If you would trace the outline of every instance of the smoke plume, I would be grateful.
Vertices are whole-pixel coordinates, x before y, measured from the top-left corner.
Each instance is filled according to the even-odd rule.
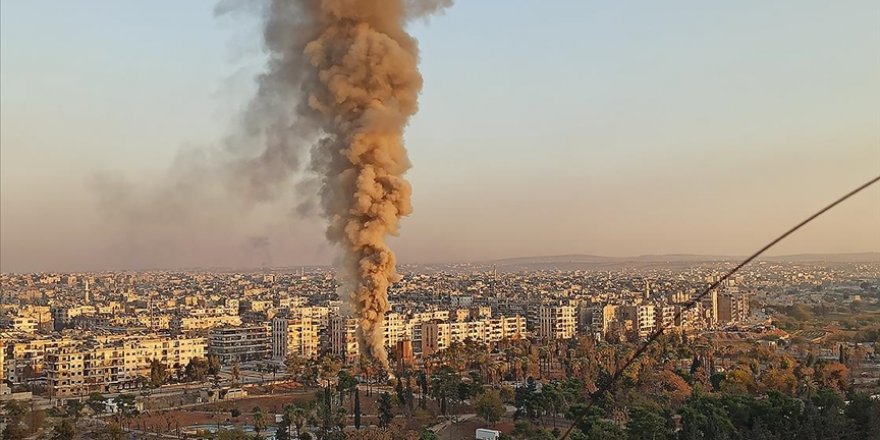
[[[214,12],[224,16],[259,18],[266,64],[256,79],[256,90],[221,146],[183,150],[165,177],[144,188],[131,186],[123,176],[99,174],[90,182],[111,235],[118,236],[120,248],[133,250],[132,254],[173,263],[180,253],[175,246],[196,250],[236,241],[232,235],[255,237],[248,241],[251,252],[269,255],[269,231],[280,227],[264,224],[275,219],[300,222],[304,215],[318,213],[327,220],[326,237],[341,252],[338,262],[341,297],[346,300],[347,312],[357,317],[360,350],[388,367],[383,331],[384,314],[389,310],[387,290],[398,278],[395,255],[385,241],[388,235],[397,235],[399,219],[411,213],[410,186],[403,176],[410,166],[403,140],[403,130],[416,110],[423,79],[418,70],[418,44],[404,29],[409,22],[442,11],[452,0],[221,0]],[[272,235],[272,244],[289,243],[293,236],[280,240],[277,233]],[[210,230],[202,225],[211,223],[217,226]],[[304,233],[299,227],[288,235]],[[230,252],[211,252],[223,256]]]
[[[417,99],[423,83],[418,68],[418,44],[404,29],[409,21],[442,10],[451,1],[357,0],[274,0],[262,7],[264,44],[270,55],[266,71],[259,79],[259,87],[244,119],[251,135],[255,134],[266,140],[263,154],[237,168],[246,177],[249,191],[258,197],[266,196],[277,181],[296,168],[302,145],[311,145],[309,167],[317,177],[320,207],[328,222],[326,237],[342,251],[339,265],[341,292],[358,322],[360,350],[388,367],[383,331],[384,314],[389,310],[387,290],[398,278],[395,255],[386,243],[386,236],[398,234],[399,219],[411,213],[411,187],[403,176],[410,166],[403,140],[404,128],[417,109]]]

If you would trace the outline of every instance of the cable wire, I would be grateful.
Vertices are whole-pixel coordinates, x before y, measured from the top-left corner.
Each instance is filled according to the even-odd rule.
[[[589,402],[580,415],[575,419],[570,427],[557,440],[565,440],[576,426],[581,423],[588,414],[597,399],[610,390],[623,374],[641,355],[645,353],[651,344],[656,340],[673,324],[680,319],[683,312],[692,308],[706,296],[743,267],[761,255],[766,251],[798,230],[851,197],[880,181],[879,175],[841,197],[796,225],[764,246],[744,260],[689,301],[674,315],[673,319],[663,324],[649,336],[635,353],[619,368],[615,371],[610,380],[592,394]]]

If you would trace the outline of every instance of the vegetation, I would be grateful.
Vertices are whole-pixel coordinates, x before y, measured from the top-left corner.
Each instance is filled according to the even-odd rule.
[[[150,385],[157,388],[165,384],[169,378],[169,374],[167,366],[161,361],[157,359],[152,359],[150,363]]]
[[[487,422],[493,424],[499,421],[505,415],[505,408],[499,393],[493,390],[489,390],[477,396],[474,402],[474,406],[476,414]]]

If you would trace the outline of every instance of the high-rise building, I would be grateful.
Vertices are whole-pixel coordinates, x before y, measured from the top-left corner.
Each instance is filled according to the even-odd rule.
[[[636,318],[634,321],[634,329],[639,337],[645,337],[651,334],[656,329],[655,306],[650,304],[636,305]]]
[[[542,339],[568,339],[573,337],[576,333],[576,322],[575,307],[571,306],[555,305],[542,305],[539,310],[538,315],[538,319],[539,323],[537,336]]]
[[[748,295],[744,293],[732,292],[725,292],[718,296],[718,322],[723,324],[730,323],[736,323],[746,321],[750,314]]]
[[[320,340],[317,323],[309,316],[299,316],[295,317],[276,317],[272,322],[272,358],[282,360],[292,355],[306,358],[315,358],[318,354]]]
[[[712,290],[706,295],[700,301],[706,322],[710,327],[714,327],[718,321],[718,290]]]
[[[334,315],[330,321],[330,352],[334,355],[343,357],[349,363],[356,361],[359,356],[359,349],[356,332],[357,326],[357,320],[353,318],[338,315]]]

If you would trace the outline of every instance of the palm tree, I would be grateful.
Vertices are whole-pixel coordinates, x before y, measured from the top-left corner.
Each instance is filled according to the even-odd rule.
[[[285,412],[288,418],[295,428],[296,437],[300,439],[301,435],[302,429],[307,422],[309,418],[310,411],[307,407],[296,404],[285,406]]]
[[[375,365],[372,360],[365,355],[366,354],[361,354],[358,360],[357,369],[364,378],[368,386],[367,392],[367,396],[372,396],[372,378],[376,371]]]
[[[258,437],[262,430],[266,428],[266,422],[265,415],[260,407],[257,406],[253,408],[252,416],[254,429]]]

